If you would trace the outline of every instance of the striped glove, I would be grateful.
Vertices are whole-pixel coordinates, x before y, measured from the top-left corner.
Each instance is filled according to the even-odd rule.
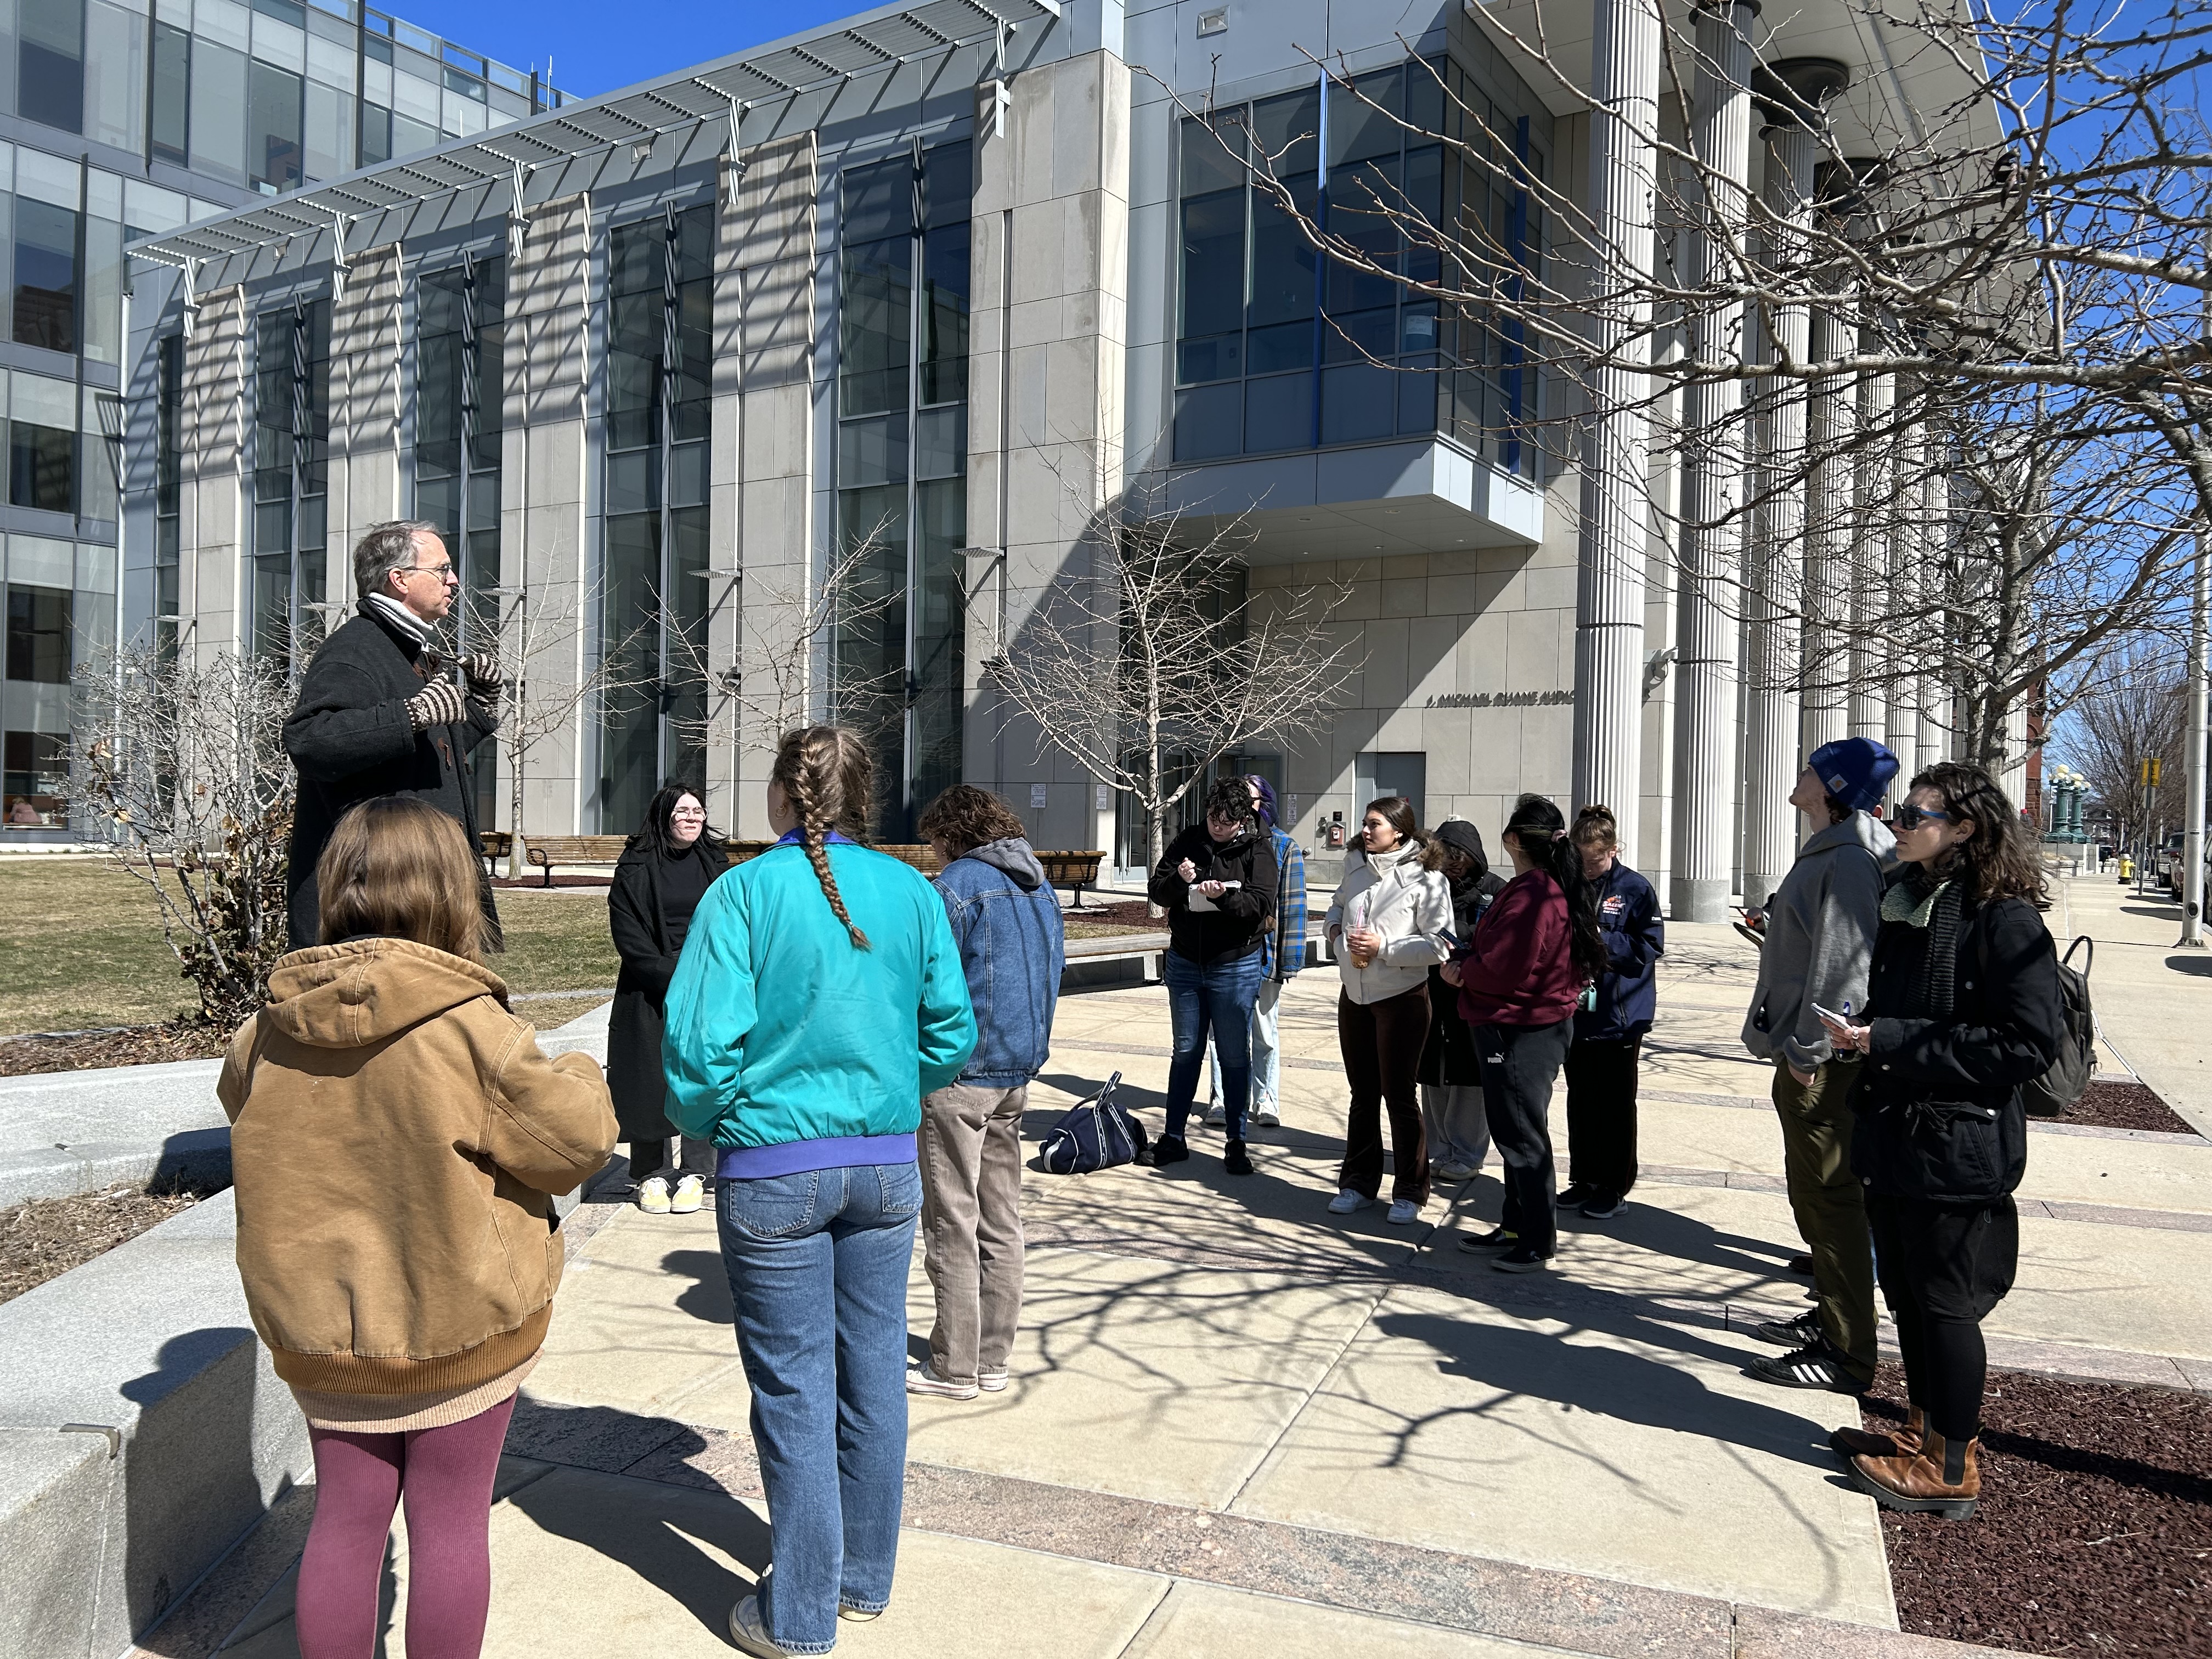
[[[406,706],[414,730],[419,733],[434,726],[458,724],[468,717],[462,693],[449,682],[440,678],[426,684],[422,690],[407,701]]]

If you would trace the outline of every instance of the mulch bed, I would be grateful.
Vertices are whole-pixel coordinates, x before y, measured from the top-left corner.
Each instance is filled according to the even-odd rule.
[[[1165,918],[1152,918],[1148,902],[1143,899],[1127,902],[1098,902],[1088,901],[1079,908],[1071,908],[1064,913],[1067,919],[1090,923],[1105,923],[1142,927],[1148,931],[1164,931],[1166,927]]]
[[[179,1022],[70,1033],[33,1034],[0,1039],[0,1078],[105,1067],[221,1057],[227,1048],[229,1033],[195,1023]]]
[[[552,884],[556,888],[610,888],[612,881],[612,875],[565,874],[556,871]],[[495,888],[514,890],[542,890],[546,885],[543,872],[539,872],[520,878],[493,877],[490,883]]]
[[[0,1210],[0,1303],[6,1302],[99,1255],[195,1205],[210,1191],[186,1188],[152,1191],[125,1182],[97,1193],[54,1199],[35,1200]]]
[[[1984,1413],[1981,1502],[1970,1522],[1881,1511],[1900,1624],[1906,1632],[2040,1655],[2212,1653],[2212,1398],[2175,1391],[2055,1381],[2014,1372],[1992,1372]],[[1863,1413],[1868,1428],[1885,1429],[1905,1418],[1902,1370],[1885,1364]]]
[[[2093,1079],[2081,1101],[2054,1121],[2114,1128],[2195,1134],[2193,1127],[2172,1111],[2154,1091],[2141,1083]]]

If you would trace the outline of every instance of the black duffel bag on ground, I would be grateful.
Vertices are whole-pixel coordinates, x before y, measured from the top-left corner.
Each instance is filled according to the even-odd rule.
[[[1137,1161],[1149,1142],[1145,1129],[1114,1097],[1121,1073],[1113,1073],[1097,1097],[1072,1107],[1048,1134],[1042,1146],[1041,1161],[1044,1170],[1058,1174],[1085,1174]]]

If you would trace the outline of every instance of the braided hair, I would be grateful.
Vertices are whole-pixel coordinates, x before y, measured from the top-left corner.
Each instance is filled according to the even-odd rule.
[[[1565,816],[1553,802],[1540,794],[1528,793],[1519,797],[1502,833],[1514,836],[1527,860],[1557,880],[1566,899],[1570,921],[1570,944],[1571,962],[1587,983],[1599,980],[1607,969],[1607,958],[1597,913],[1598,890],[1584,876],[1581,854],[1568,834]]]
[[[836,884],[827,852],[827,836],[835,830],[857,840],[866,835],[868,805],[872,798],[873,765],[862,738],[848,728],[817,725],[789,732],[781,741],[769,780],[782,788],[798,820],[802,845],[831,908],[858,950],[872,949],[866,935],[853,920]]]

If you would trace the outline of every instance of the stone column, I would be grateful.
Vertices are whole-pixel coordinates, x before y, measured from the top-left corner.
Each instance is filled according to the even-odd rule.
[[[1573,800],[1562,804],[1571,817],[1577,805],[1602,801],[1614,811],[1624,847],[1638,845],[1649,462],[1648,380],[1638,368],[1648,361],[1661,26],[1654,0],[1595,0],[1589,207],[1592,225],[1593,410],[1582,460],[1577,624]]]
[[[737,667],[754,703],[768,700],[764,658],[799,653],[805,608],[815,596],[811,579],[814,306],[818,153],[817,135],[811,131],[745,151],[733,199],[725,159],[715,256],[709,507],[711,569],[740,571],[740,580],[711,576],[710,663]],[[767,834],[764,785],[780,733],[743,714],[734,696],[710,686],[709,708],[716,718],[708,757],[710,815],[750,837]]]
[[[1809,462],[1802,593],[1803,654],[1801,673],[1803,754],[1848,735],[1848,687],[1850,660],[1844,623],[1850,615],[1854,514],[1852,448],[1856,431],[1857,395],[1852,377],[1832,374],[1813,382],[1808,408],[1807,459]],[[1813,360],[1827,362],[1855,353],[1856,336],[1838,307],[1816,307],[1810,324]]]
[[[1887,608],[1891,614],[1908,618],[1917,618],[1929,545],[1923,514],[1923,480],[1927,449],[1924,427],[1918,418],[1909,419],[1898,429],[1887,502],[1893,532],[1887,548]],[[1887,690],[1885,743],[1897,757],[1903,776],[1897,782],[1899,793],[1917,766],[1925,677],[1917,672],[1892,679]]]
[[[985,662],[1022,629],[1055,580],[1082,573],[1105,515],[1118,508],[1122,485],[1129,209],[1129,69],[1116,54],[1103,49],[1022,71],[1011,81],[1012,105],[1004,134],[979,133],[972,228],[967,513],[971,597],[964,660],[964,777],[1008,798],[1042,847],[1096,847],[1099,823],[1091,778],[1055,752],[1039,753],[1034,732],[1016,725],[982,680]],[[1033,787],[1045,786],[1045,805],[1033,807]]]
[[[244,644],[243,547],[246,349],[250,314],[244,289],[232,286],[203,297],[185,346],[180,483],[179,616],[191,621],[190,644],[203,664],[224,653],[237,653]]]
[[[1807,513],[1802,470],[1806,439],[1807,402],[1801,384],[1778,376],[1764,379],[1756,386],[1759,451],[1753,477],[1761,503],[1755,516],[1747,572],[1744,902],[1757,907],[1775,890],[1794,859],[1797,817],[1787,799],[1802,766],[1799,742],[1799,577]],[[1763,199],[1781,226],[1769,262],[1784,268],[1802,254],[1802,240],[1790,233],[1810,224],[1815,145],[1811,133],[1788,121],[1767,129]],[[1769,351],[1797,362],[1807,360],[1810,317],[1802,305],[1772,307],[1766,319]]]
[[[1894,411],[1895,376],[1873,373],[1860,382],[1857,410],[1858,443],[1853,489],[1856,503],[1850,595],[1850,605],[1849,728],[1851,734],[1885,743],[1889,732],[1888,693],[1883,676],[1888,672],[1893,631],[1881,626],[1895,604],[1893,574],[1896,518]],[[1870,351],[1878,343],[1863,331],[1863,343]]]
[[[1923,592],[1931,586],[1948,550],[1949,535],[1949,486],[1933,441],[1923,433],[1929,446],[1922,482],[1919,517]],[[1953,688],[1931,675],[1921,682],[1917,773],[1948,758],[1952,752]]]
[[[589,369],[591,214],[589,195],[578,193],[535,208],[507,271],[501,490],[501,538],[507,584],[526,590],[521,605],[508,604],[510,649],[526,627],[536,637],[519,672],[549,688],[580,685],[596,649],[595,550],[586,548],[586,375]],[[600,827],[586,819],[594,790],[586,775],[586,726],[597,713],[587,701],[559,730],[537,739],[525,757],[521,831],[558,835]],[[502,744],[502,758],[511,768],[515,759],[511,744]]]
[[[1677,920],[1705,923],[1725,922],[1732,890],[1735,805],[1741,777],[1737,738],[1739,599],[1746,453],[1740,380],[1695,381],[1684,391],[1680,565],[1676,664],[1675,789],[1670,914]],[[1724,243],[1741,244],[1748,217],[1747,191],[1751,163],[1750,30],[1758,9],[1750,0],[1723,0],[1699,9],[1697,21],[1698,65],[1692,100],[1691,145],[1705,171],[1705,218],[1688,240],[1689,289],[1726,280]],[[1740,361],[1744,349],[1744,311],[1741,306],[1688,319],[1691,356],[1699,361]]]
[[[401,516],[399,450],[402,248],[393,242],[354,255],[341,295],[332,304],[329,396],[331,428],[328,507],[330,562],[325,592],[330,602],[350,605],[355,597],[350,551],[369,525]]]

